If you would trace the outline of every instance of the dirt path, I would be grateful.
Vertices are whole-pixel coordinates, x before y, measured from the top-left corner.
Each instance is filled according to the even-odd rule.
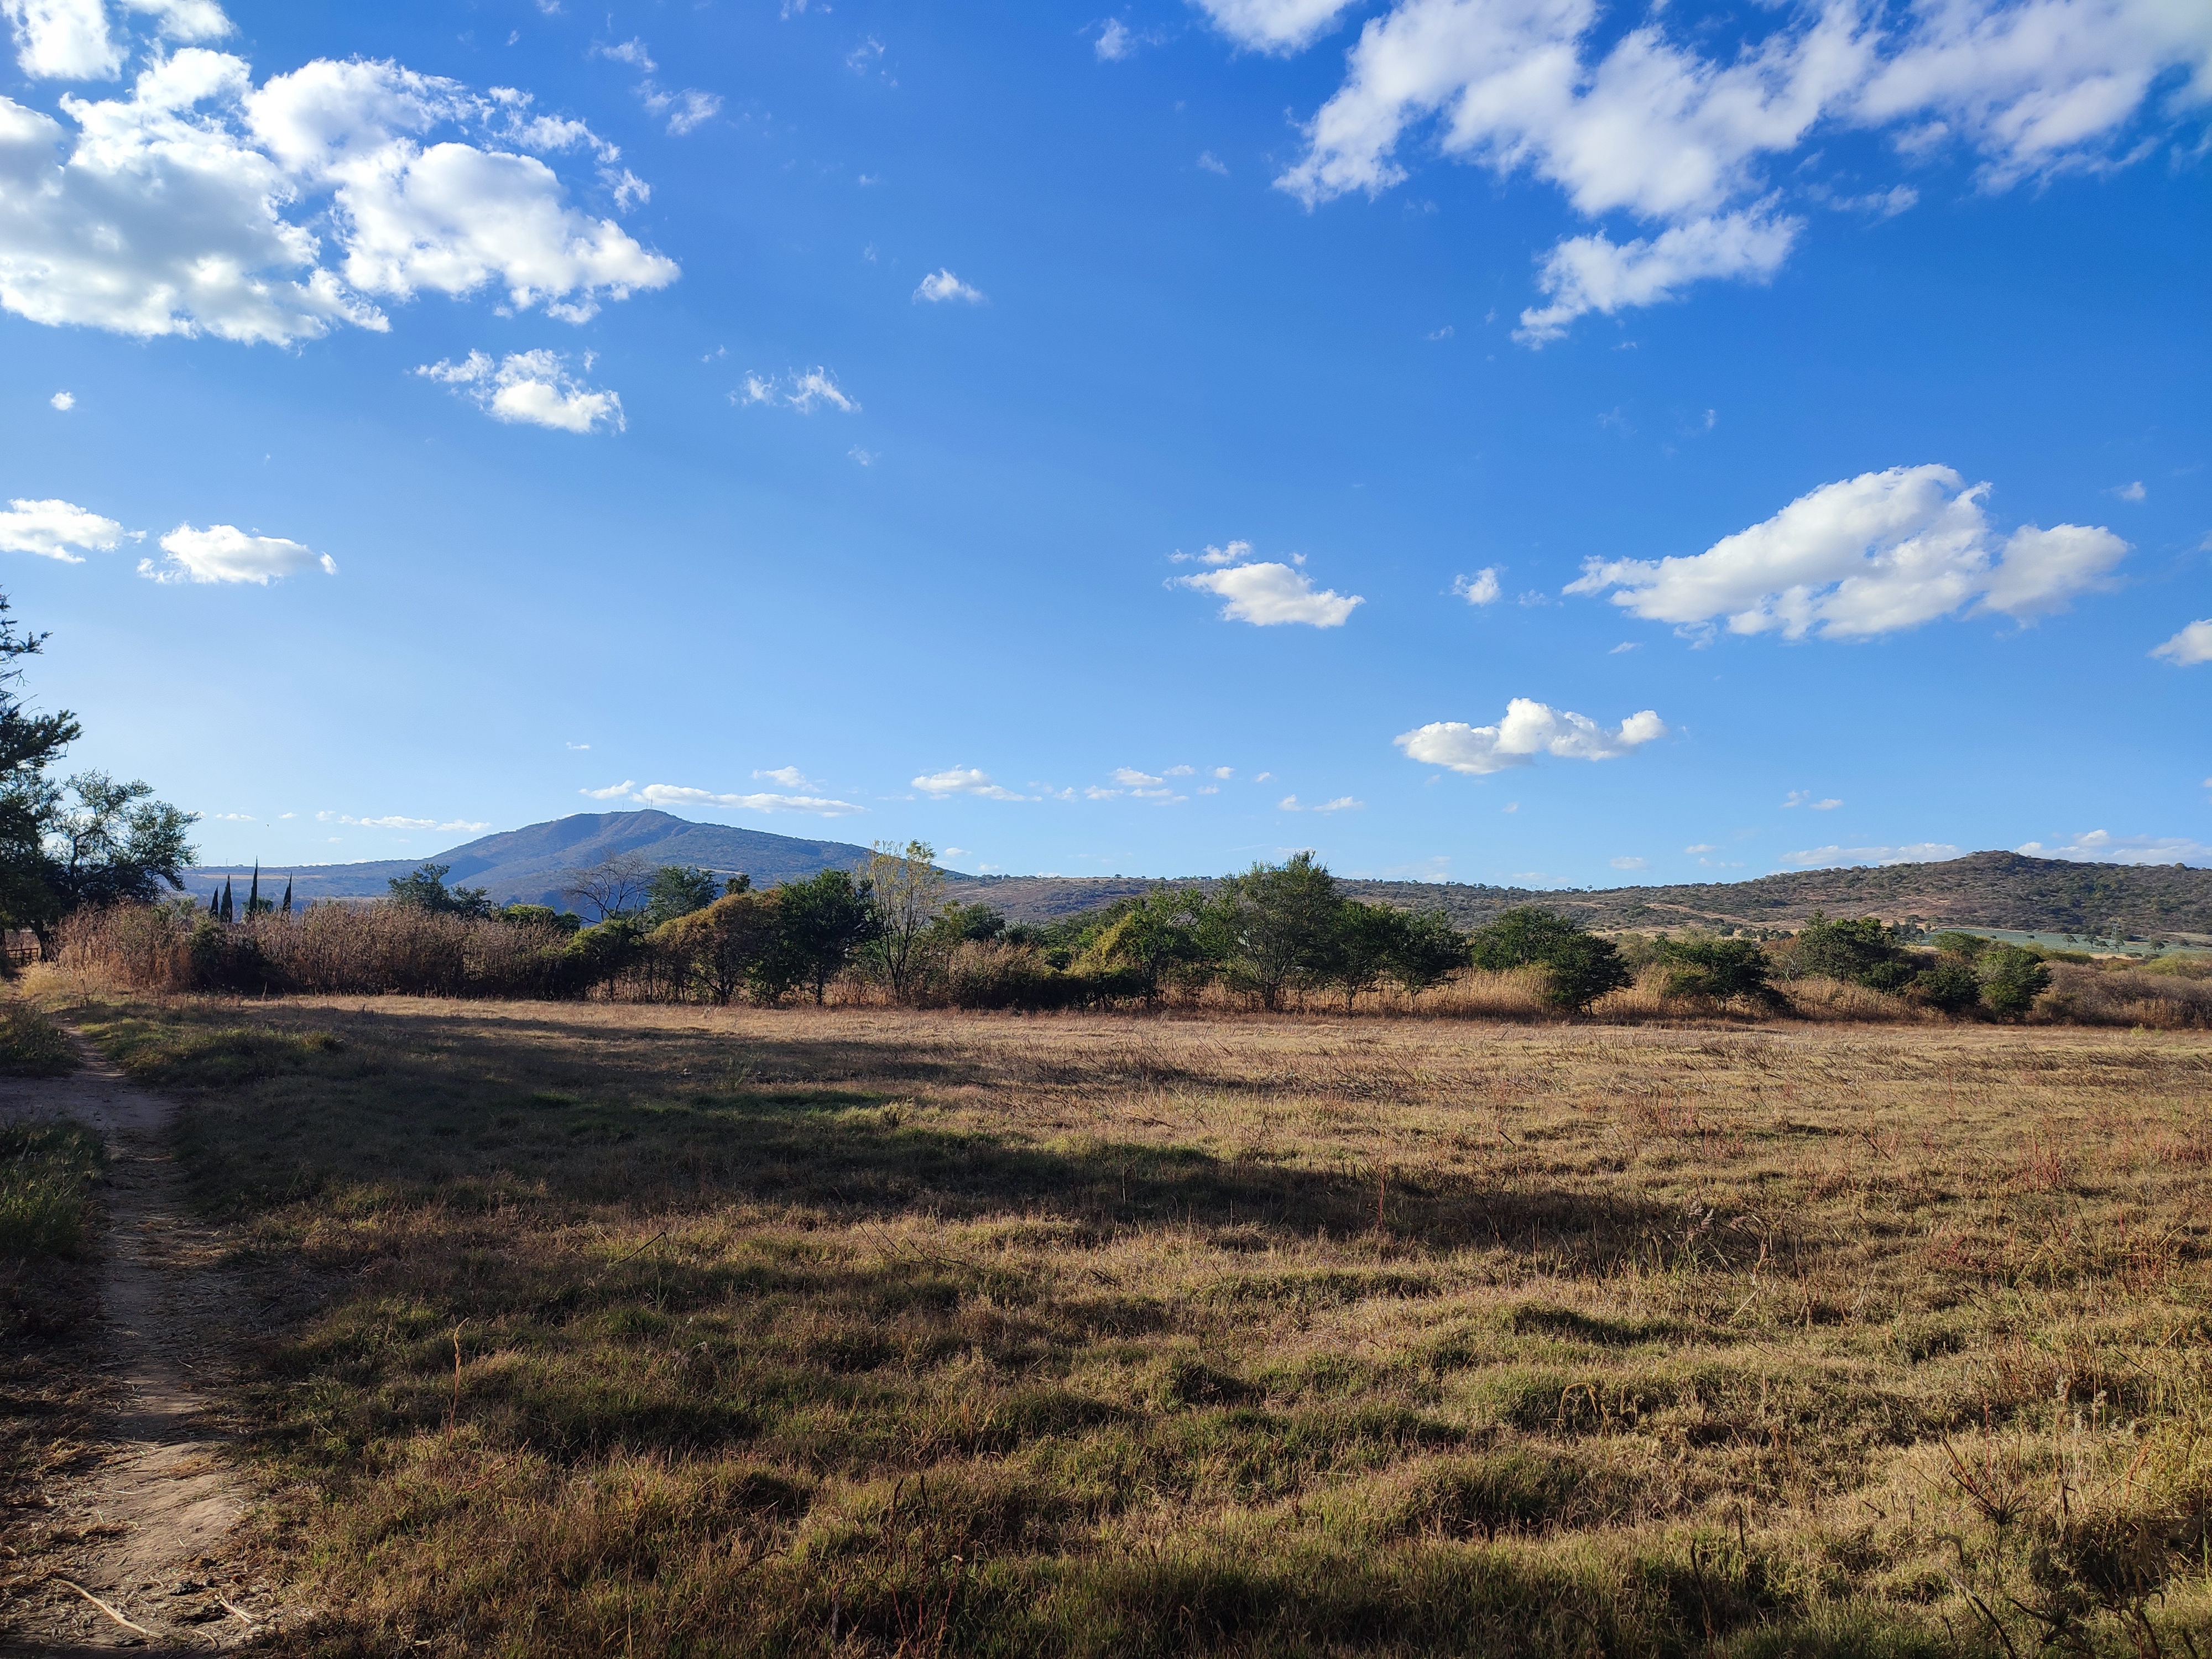
[[[48,1546],[26,1563],[15,1597],[0,1613],[0,1653],[64,1654],[129,1647],[157,1653],[202,1653],[239,1645],[276,1623],[275,1599],[234,1560],[231,1537],[245,1510],[246,1490],[231,1469],[210,1400],[233,1286],[215,1270],[219,1241],[191,1217],[165,1141],[173,1103],[131,1084],[110,1062],[88,1051],[82,1071],[58,1080],[0,1079],[0,1121],[68,1116],[97,1128],[107,1139],[110,1165],[103,1192],[108,1212],[97,1343],[113,1404],[83,1455],[48,1490],[53,1504],[41,1532]]]

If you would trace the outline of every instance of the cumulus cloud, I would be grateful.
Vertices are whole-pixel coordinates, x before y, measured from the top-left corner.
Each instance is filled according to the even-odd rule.
[[[1455,577],[1450,591],[1454,595],[1464,599],[1470,605],[1481,606],[1496,602],[1501,595],[1502,590],[1495,568],[1485,568],[1471,577],[1463,574]]]
[[[1311,811],[1327,813],[1364,808],[1365,804],[1348,795],[1339,797],[1326,802],[1309,806],[1302,805],[1295,794],[1284,797],[1278,804],[1278,810],[1293,811]]]
[[[2153,657],[2165,659],[2178,665],[2191,665],[2212,660],[2212,618],[2191,622],[2150,653]]]
[[[974,768],[952,768],[933,774],[917,776],[911,781],[911,787],[937,799],[963,794],[1003,801],[1018,801],[1031,799],[996,783],[988,773]]]
[[[781,769],[755,770],[751,775],[755,778],[779,783],[787,789],[817,791],[824,786],[808,777],[795,767],[787,766]]]
[[[1949,843],[1917,843],[1901,846],[1879,846],[1848,848],[1835,845],[1784,854],[1781,862],[1808,868],[1874,865],[1878,866],[1948,860],[1960,856],[1960,848]]]
[[[1927,465],[1871,473],[1812,490],[1768,520],[1723,539],[1703,554],[1657,560],[1590,560],[1568,593],[1612,592],[1612,601],[1639,617],[1701,630],[1723,619],[1734,634],[1863,638],[1910,628],[1970,608],[2023,620],[2064,607],[2075,596],[2100,584],[2129,545],[2106,529],[2062,524],[2048,531],[2023,526],[2000,544],[1983,510],[1988,483],[1970,487],[1948,466]]]
[[[1784,810],[1803,806],[1814,811],[1832,811],[1843,806],[1844,801],[1837,798],[1815,799],[1812,791],[1794,790],[1788,793],[1781,805]]]
[[[1221,619],[1241,621],[1261,626],[1297,623],[1324,629],[1342,626],[1364,598],[1316,589],[1311,580],[1301,571],[1277,562],[1252,562],[1174,579],[1174,585],[1209,592],[1224,599]],[[1249,551],[1249,544],[1233,543],[1220,556],[1235,556]],[[1208,564],[1219,562],[1216,550],[1209,548],[1203,558]]]
[[[2099,829],[2075,836],[2069,842],[2051,846],[2031,841],[2014,850],[2024,855],[2043,858],[2142,866],[2212,861],[2212,846],[2194,840],[2177,837],[2117,836]]]
[[[635,792],[635,798],[651,806],[662,808],[678,805],[710,806],[759,813],[793,812],[833,817],[860,813],[866,810],[854,804],[816,796],[775,793],[722,793],[690,787],[650,784]]]
[[[604,165],[620,154],[580,122],[534,115],[527,94],[501,88],[486,94],[386,62],[317,60],[254,88],[243,58],[188,46],[154,58],[124,98],[60,100],[74,132],[52,116],[0,96],[0,307],[45,325],[83,325],[143,337],[207,333],[234,341],[283,343],[320,336],[334,326],[389,327],[377,301],[497,290],[506,307],[581,322],[606,301],[675,280],[676,263],[645,248],[612,221],[574,208],[561,179],[538,154],[588,149]]]
[[[107,8],[99,0],[0,0],[0,15],[9,19],[17,48],[19,67],[29,77],[79,80],[114,78],[121,72],[128,37],[112,26]],[[118,10],[150,17],[158,39],[180,45],[217,39],[231,33],[234,27],[215,0],[123,0]]]
[[[7,511],[0,512],[0,551],[28,553],[66,562],[83,562],[82,554],[72,550],[112,551],[125,534],[118,523],[59,499],[36,500],[19,498],[9,501]]]
[[[1195,0],[1216,27],[1243,46],[1264,52],[1287,53],[1305,46],[1330,29],[1351,4],[1351,0]]]
[[[1953,0],[1885,10],[1844,0],[1805,8],[1723,58],[1655,10],[1623,32],[1596,0],[1399,0],[1363,28],[1340,86],[1306,124],[1304,151],[1276,183],[1310,207],[1350,191],[1382,192],[1406,178],[1407,141],[1428,132],[1443,155],[1507,175],[1527,172],[1555,185],[1586,219],[1626,213],[1656,233],[1620,246],[1601,235],[1568,238],[1541,259],[1539,280],[1550,301],[1523,314],[1522,339],[1540,344],[1583,313],[1655,302],[1702,278],[1766,276],[1787,254],[1799,227],[1771,208],[1766,165],[1844,128],[1881,130],[1915,153],[1953,143],[1979,154],[1987,188],[2063,171],[2113,167],[2153,146],[2131,143],[2148,123],[2171,127],[2212,99],[2212,28],[2201,8],[2164,0]],[[1287,52],[1310,43],[1346,9],[1334,0],[1196,0],[1220,31],[1245,48]]]
[[[1610,867],[1622,871],[1640,871],[1650,867],[1650,860],[1640,856],[1618,856],[1609,860]]]
[[[635,787],[635,781],[626,780],[616,785],[600,788],[581,788],[579,793],[582,795],[593,799],[606,800],[629,798]]]
[[[317,568],[334,576],[338,568],[329,555],[319,555],[303,544],[285,538],[250,534],[234,526],[217,524],[203,530],[184,524],[161,538],[159,544],[168,556],[167,561],[142,560],[138,574],[161,583],[251,583],[265,586],[276,578]]]
[[[55,392],[49,400],[50,405],[58,411],[67,412],[74,409],[76,401],[74,395],[65,390]]]
[[[1617,730],[1609,732],[1583,714],[1556,709],[1530,698],[1514,698],[1501,722],[1477,727],[1460,721],[1434,722],[1400,735],[1393,740],[1413,760],[1476,776],[1530,764],[1536,754],[1547,752],[1558,757],[1597,761],[1620,757],[1666,734],[1668,729],[1655,711],[1644,710],[1629,716]]]
[[[987,297],[980,289],[963,281],[947,269],[941,269],[922,279],[912,295],[913,301],[936,303],[953,301],[977,304],[984,302]]]
[[[586,434],[605,427],[621,432],[626,426],[619,397],[614,392],[589,388],[569,374],[563,355],[544,349],[509,355],[495,365],[489,355],[474,349],[459,363],[446,360],[417,368],[414,374],[444,383],[472,400],[495,418],[506,422],[533,424],[574,434]]]
[[[648,80],[638,90],[641,100],[650,114],[666,117],[666,130],[671,136],[685,137],[719,114],[724,104],[720,95],[694,88],[666,92]]]

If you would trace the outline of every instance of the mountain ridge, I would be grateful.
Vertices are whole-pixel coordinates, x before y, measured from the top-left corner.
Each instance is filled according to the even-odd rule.
[[[2045,932],[2212,939],[2212,869],[2091,864],[1988,850],[1941,862],[1783,872],[1741,881],[1583,890],[1533,890],[1483,884],[1346,878],[1342,886],[1354,896],[1419,910],[1442,909],[1462,927],[1476,925],[1516,904],[1544,904],[1599,929],[1795,926],[1818,908],[1832,915],[1878,915],[1886,921]],[[562,872],[625,852],[659,863],[691,864],[723,876],[744,872],[763,888],[832,868],[860,869],[870,854],[862,846],[700,823],[653,810],[576,815],[485,836],[429,857],[452,866],[449,881],[487,888],[495,902],[564,905]],[[949,872],[948,896],[961,902],[988,902],[1015,921],[1041,923],[1158,886],[1156,878],[969,876]],[[412,859],[264,869],[264,891],[289,878],[296,902],[384,896],[389,879],[407,874],[425,860]],[[186,889],[204,903],[223,883],[246,880],[251,866],[209,866],[186,871]],[[1217,877],[1183,877],[1171,885],[1209,885]]]

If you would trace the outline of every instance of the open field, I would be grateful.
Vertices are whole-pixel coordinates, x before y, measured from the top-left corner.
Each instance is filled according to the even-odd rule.
[[[329,1653],[1352,1654],[2212,1653],[2212,1043],[2203,1034],[1926,1024],[1681,1028],[1234,1016],[1162,1018],[446,1002],[101,999],[50,986],[48,1000],[143,1081],[184,1099],[178,1142],[195,1201],[224,1230],[248,1323],[234,1388],[266,1570],[322,1612],[289,1646]]]

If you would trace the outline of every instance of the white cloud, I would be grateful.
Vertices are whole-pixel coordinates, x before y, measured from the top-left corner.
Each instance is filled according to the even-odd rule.
[[[1094,44],[1095,55],[1101,62],[1120,62],[1133,56],[1136,49],[1137,39],[1121,21],[1109,18],[1100,29]]]
[[[1484,568],[1471,578],[1463,574],[1455,577],[1450,591],[1455,596],[1464,599],[1470,605],[1481,606],[1496,602],[1502,592],[1496,568]]]
[[[832,817],[860,813],[866,809],[854,804],[813,796],[773,793],[720,793],[694,787],[651,784],[636,792],[636,798],[651,806],[703,805],[759,813],[796,812]]]
[[[740,388],[730,394],[732,401],[741,405],[782,404],[803,412],[811,412],[818,405],[825,405],[844,413],[860,413],[862,406],[838,386],[834,374],[825,368],[819,367],[806,370],[793,370],[781,377],[764,377],[749,371]]]
[[[112,550],[125,534],[118,523],[58,499],[11,499],[7,511],[0,513],[0,551],[28,553],[66,562],[83,562],[81,554],[70,550]]]
[[[2142,481],[2136,481],[2115,488],[2110,492],[2119,499],[2131,502],[2140,502],[2147,498],[2147,489]]]
[[[2212,846],[2194,840],[2175,837],[2115,836],[2100,829],[2075,836],[2070,842],[2055,846],[2030,841],[2015,850],[2025,856],[2130,865],[2169,865],[2179,862],[2212,863]]]
[[[1911,628],[1966,608],[2023,619],[2063,607],[2075,595],[2097,586],[2129,547],[2108,530],[2063,524],[2047,531],[2023,526],[1999,546],[1983,512],[1988,483],[1969,487],[1948,466],[1927,465],[1868,474],[1816,489],[1761,524],[1726,538],[1703,554],[1659,560],[1589,561],[1567,593],[1593,593],[1613,588],[1613,601],[1640,617],[1696,629],[1723,618],[1731,633],[1862,638]]]
[[[628,798],[635,788],[635,781],[626,780],[616,785],[602,788],[584,788],[580,790],[580,794],[593,799],[607,800]]]
[[[1607,315],[1671,299],[1692,281],[1723,276],[1763,281],[1781,266],[1802,225],[1799,219],[1765,217],[1753,211],[1699,218],[1669,228],[1656,238],[1616,245],[1601,233],[1564,240],[1544,258],[1536,282],[1550,303],[1522,310],[1515,339],[1536,346],[1562,337],[1572,321],[1593,310]]]
[[[1209,592],[1226,600],[1220,615],[1223,620],[1237,620],[1261,626],[1299,623],[1318,628],[1341,627],[1356,607],[1366,601],[1360,596],[1342,596],[1332,590],[1316,590],[1310,578],[1290,566],[1273,562],[1256,562],[1174,579],[1176,585]],[[1231,544],[1232,550],[1246,547],[1244,544]]]
[[[1030,799],[995,783],[988,773],[971,768],[955,768],[912,779],[910,786],[935,799],[945,799],[958,793],[1004,801],[1018,801]]]
[[[948,269],[941,269],[922,279],[912,295],[914,301],[937,303],[957,301],[974,304],[984,303],[987,297],[981,290],[960,279]]]
[[[1691,844],[1684,848],[1684,852],[1688,854],[1706,854],[1717,850],[1717,845],[1709,843]]]
[[[720,95],[690,88],[674,92],[663,90],[648,80],[640,88],[640,96],[647,110],[656,116],[666,115],[666,130],[671,136],[685,137],[719,114],[724,104]]]
[[[1212,769],[1211,775],[1218,779],[1226,780],[1234,776],[1234,768],[1223,766]]]
[[[1217,27],[1243,46],[1264,52],[1286,53],[1304,47],[1331,28],[1352,0],[1194,0]]]
[[[1164,781],[1162,777],[1147,774],[1135,769],[1122,767],[1115,769],[1112,775],[1114,781],[1121,787],[1132,788],[1159,786]]]
[[[589,147],[605,163],[620,153],[580,122],[532,116],[527,94],[499,88],[488,95],[386,62],[317,60],[254,88],[244,59],[189,46],[154,59],[124,99],[60,100],[74,134],[52,117],[0,97],[0,306],[40,324],[88,325],[143,337],[204,332],[235,341],[283,343],[320,336],[337,323],[382,330],[389,322],[374,301],[429,291],[459,296],[496,287],[508,307],[580,322],[606,301],[674,281],[678,269],[608,221],[577,211],[555,172],[532,151]]]
[[[319,811],[315,816],[319,822],[334,822],[353,826],[391,830],[434,830],[444,831],[482,832],[493,827],[489,823],[462,820],[440,821],[434,818],[393,814],[371,817],[363,817]]]
[[[1960,856],[1960,848],[1949,843],[1918,843],[1908,845],[1847,848],[1832,845],[1823,848],[1786,853],[1780,861],[1807,868],[1942,861]]]
[[[872,466],[880,459],[881,452],[871,451],[855,446],[848,452],[849,457],[864,468]]]
[[[170,556],[166,564],[146,559],[138,565],[139,574],[161,583],[249,583],[265,586],[273,579],[319,568],[334,576],[338,568],[328,555],[318,555],[303,544],[288,539],[250,534],[231,525],[216,524],[203,531],[184,524],[161,538],[159,544]]]
[[[2203,619],[2188,623],[2172,637],[2154,648],[2150,654],[2154,658],[2165,658],[2178,665],[2191,665],[2212,660],[2212,619]]]
[[[580,434],[607,426],[617,431],[627,429],[620,400],[615,392],[589,388],[569,374],[563,355],[544,349],[509,355],[495,365],[487,354],[475,350],[458,364],[446,360],[416,368],[414,374],[444,383],[471,398],[495,419],[510,423],[527,423]]]
[[[1346,794],[1318,805],[1310,810],[1319,812],[1328,813],[1348,810],[1363,810],[1365,804]]]
[[[58,411],[68,412],[75,407],[76,400],[73,394],[66,391],[55,392],[49,400],[51,406]]]
[[[777,783],[788,789],[817,791],[823,787],[823,784],[808,777],[795,767],[787,766],[779,769],[753,771],[751,776]]]
[[[1226,164],[1210,151],[1201,151],[1194,163],[1200,169],[1224,178],[1230,176],[1230,170]]]
[[[1381,192],[1406,178],[1407,141],[1426,128],[1444,156],[1553,183],[1585,219],[1626,212],[1659,233],[1620,246],[1603,236],[1570,237],[1543,259],[1541,281],[1552,303],[1525,314],[1522,338],[1540,343],[1582,313],[1653,302],[1698,278],[1770,275],[1788,252],[1797,224],[1771,211],[1765,164],[1820,141],[1820,129],[1874,128],[1914,152],[1954,141],[1980,153],[1986,188],[2061,171],[2109,169],[2156,148],[2128,131],[2148,109],[2151,124],[2172,129],[2212,98],[2212,21],[2189,0],[1937,0],[1885,10],[1844,0],[1802,9],[1725,57],[1707,54],[1689,28],[1669,33],[1670,14],[1656,6],[1625,33],[1597,0],[1400,0],[1363,28],[1341,85],[1305,125],[1305,152],[1276,182],[1310,206],[1350,191]],[[1197,0],[1218,28],[1243,46],[1286,52],[1307,44],[1345,9],[1333,0]],[[1835,192],[1814,173],[1817,153],[1785,176],[1815,200]],[[1910,203],[1895,189],[1863,198],[1888,212]]]
[[[1610,868],[1623,871],[1640,871],[1650,867],[1650,860],[1640,856],[1620,856],[1609,859]]]
[[[1811,791],[1794,790],[1789,793],[1781,805],[1783,809],[1794,809],[1803,805],[1813,811],[1832,811],[1844,805],[1841,799],[1833,798],[1815,799]]]
[[[1164,775],[1170,777],[1196,775],[1196,768],[1186,764],[1181,764],[1164,769]]]
[[[586,55],[621,63],[649,75],[659,68],[641,39],[635,38],[616,44],[594,43]]]
[[[9,19],[17,46],[19,67],[29,77],[79,80],[116,78],[124,61],[127,40],[116,32],[100,0],[0,0],[0,13]],[[214,0],[122,0],[121,10],[153,17],[157,37],[165,41],[184,44],[219,38],[231,32],[232,24]]]
[[[1668,733],[1664,724],[1654,710],[1644,710],[1630,716],[1616,732],[1609,732],[1585,716],[1525,698],[1514,698],[1499,724],[1477,727],[1456,721],[1431,723],[1393,739],[1412,760],[1479,776],[1529,763],[1540,751],[1561,757],[1597,761],[1619,757]]]

